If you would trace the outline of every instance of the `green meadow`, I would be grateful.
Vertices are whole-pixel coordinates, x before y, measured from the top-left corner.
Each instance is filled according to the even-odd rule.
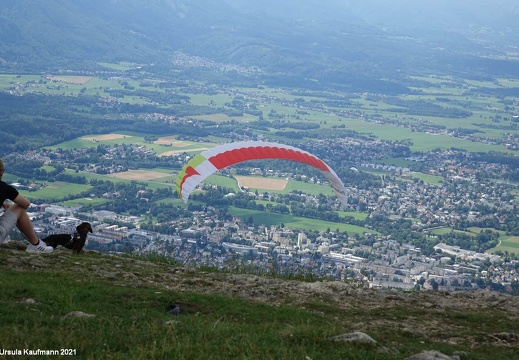
[[[37,190],[32,190],[18,189],[21,194],[32,202],[52,202],[59,201],[65,197],[77,195],[84,191],[90,189],[90,185],[74,184],[60,181],[50,182],[46,182],[36,181],[37,184],[46,184]],[[33,179],[25,179],[6,173],[2,178],[2,180],[13,184],[23,180],[24,181],[30,181]],[[47,167],[48,170],[53,170],[48,167]]]
[[[515,202],[519,203],[519,190],[515,190],[511,192],[514,194],[515,198]]]

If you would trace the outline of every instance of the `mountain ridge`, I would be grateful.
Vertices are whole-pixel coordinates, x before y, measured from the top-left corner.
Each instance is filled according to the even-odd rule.
[[[62,0],[39,2],[24,0],[6,0],[0,13],[0,30],[4,35],[0,41],[0,67],[7,71],[57,72],[62,69],[83,70],[99,69],[100,62],[130,62],[144,64],[159,63],[164,68],[173,68],[172,55],[179,52],[225,64],[258,67],[268,76],[277,78],[279,82],[295,79],[302,84],[309,79],[334,86],[342,84],[356,91],[369,91],[373,89],[372,82],[385,82],[388,89],[395,85],[399,92],[408,92],[409,75],[438,74],[474,78],[518,75],[518,60],[512,56],[515,48],[513,23],[509,20],[518,9],[510,0],[498,0],[510,13],[494,9],[486,19],[482,12],[491,8],[483,3],[477,12],[465,0],[450,6],[444,1],[434,7],[435,2],[427,0],[418,5],[405,0],[399,0],[400,7],[390,7],[379,1],[362,2],[354,0],[343,4],[334,0],[322,2],[310,0],[303,3],[292,1],[251,4],[238,0],[197,1],[189,0],[156,0],[151,2],[140,0],[78,0],[73,2]]]

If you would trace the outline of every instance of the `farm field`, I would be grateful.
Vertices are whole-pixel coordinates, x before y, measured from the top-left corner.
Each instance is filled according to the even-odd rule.
[[[235,176],[233,177],[237,180],[239,187],[245,187],[251,189],[265,190],[270,191],[270,190],[283,191],[286,187],[289,181],[287,180],[268,177],[262,177],[240,176]]]
[[[90,76],[49,76],[48,79],[53,82],[61,82],[73,84],[78,84],[82,85],[85,84],[93,78]]]
[[[176,153],[191,152],[199,152],[215,145],[215,144],[208,142],[178,141],[174,136],[159,137],[157,141],[151,143],[145,140],[146,134],[140,133],[120,132],[122,133],[97,134],[93,134],[85,136],[48,147],[50,149],[77,149],[94,148],[101,144],[109,146],[129,144],[145,147],[153,151],[159,156],[168,156]]]
[[[58,200],[68,195],[78,194],[90,187],[83,185],[78,185],[61,182],[55,182],[53,183],[49,183],[50,185],[39,189],[35,191],[33,191],[22,189],[18,189],[21,194],[32,202],[37,201],[41,201]],[[1,179],[6,182],[11,184],[15,184],[22,180],[28,180],[6,173]],[[60,190],[63,189],[63,192]]]
[[[260,192],[267,191],[270,193],[278,193],[287,194],[295,190],[302,192],[309,195],[317,195],[322,194],[331,196],[335,194],[332,188],[329,184],[317,184],[307,183],[302,181],[290,180],[268,177],[257,177],[237,176],[229,177],[221,175],[213,174],[204,181],[204,183],[210,183],[216,185],[233,189],[235,191],[240,191],[236,177],[248,181],[250,186],[246,186],[251,190]]]
[[[501,236],[505,236],[505,232],[491,228],[471,227],[469,227],[468,230],[473,233],[476,234],[486,230],[489,230],[493,232],[497,233]]]

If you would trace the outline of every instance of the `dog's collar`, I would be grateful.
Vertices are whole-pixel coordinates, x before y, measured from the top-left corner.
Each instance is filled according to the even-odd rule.
[[[64,245],[63,246],[67,247],[69,245],[73,243],[76,239],[80,239],[80,234],[78,232],[74,232],[76,233],[71,234],[70,240]]]

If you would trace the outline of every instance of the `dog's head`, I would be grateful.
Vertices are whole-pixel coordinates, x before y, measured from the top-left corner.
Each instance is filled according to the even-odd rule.
[[[76,227],[76,231],[83,236],[85,236],[89,233],[88,232],[92,233],[93,231],[90,223],[86,222],[83,222]]]
[[[90,223],[86,222],[83,222],[77,226],[76,229],[77,233],[79,236],[76,235],[73,240],[71,248],[73,252],[78,253],[81,251],[84,246],[89,232],[92,233],[93,231]]]

